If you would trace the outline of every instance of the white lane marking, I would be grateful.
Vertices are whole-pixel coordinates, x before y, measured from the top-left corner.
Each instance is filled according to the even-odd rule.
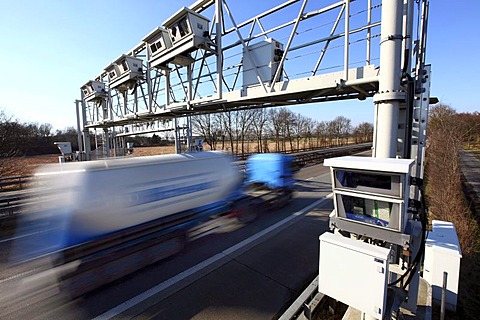
[[[0,243],[2,243],[17,240],[22,238],[29,237],[34,235],[48,232],[52,230],[54,230],[57,228],[48,228],[50,229],[46,229],[37,231],[24,234],[23,234],[2,240],[0,240]]]
[[[35,231],[37,232],[33,232],[26,234],[22,234],[24,235],[16,236],[11,238],[3,239],[5,240],[0,240],[0,243],[11,241],[23,238],[34,235],[44,232],[45,231]]]
[[[306,181],[310,181],[312,180],[326,175],[330,173],[328,172],[326,173],[325,173],[318,175],[307,178]]]
[[[1,279],[0,282],[1,283],[13,280],[14,279],[30,274],[36,271],[34,268],[33,270],[29,270],[24,272],[13,275],[7,278]]]
[[[321,204],[333,195],[329,194],[327,197],[320,199],[306,207],[256,234],[231,247],[192,267],[163,282],[152,288],[132,298],[94,318],[96,320],[110,319],[119,315],[129,309],[183,280],[201,270],[209,266],[223,258],[232,254],[236,251],[248,245],[264,236],[292,220],[302,216],[309,212],[316,206]]]

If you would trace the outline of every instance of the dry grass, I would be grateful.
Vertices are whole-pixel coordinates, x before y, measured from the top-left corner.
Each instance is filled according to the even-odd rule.
[[[11,176],[18,176],[29,175],[33,174],[38,167],[45,164],[59,163],[59,154],[51,154],[47,155],[42,155],[23,157],[18,157],[11,160],[13,169]],[[174,153],[176,149],[172,146],[168,146],[164,147],[141,147],[135,148],[135,153],[131,156],[145,156],[167,154]]]
[[[58,156],[60,155],[53,154],[49,155],[43,155],[23,157],[19,157],[12,160],[14,173],[13,176],[17,176],[28,175],[32,174],[36,168],[44,164],[55,163],[59,163]]]
[[[430,219],[436,219],[452,222],[455,226],[463,256],[461,262],[457,314],[449,315],[449,319],[477,319],[480,311],[480,228],[473,215],[463,189],[460,167],[460,157],[461,139],[455,139],[454,128],[443,127],[429,132],[429,146],[427,150],[427,165],[426,169],[427,181],[427,197],[430,213]]]
[[[59,154],[51,154],[49,155],[43,155],[14,158],[12,167],[14,168],[8,176],[32,175],[38,167],[44,164],[54,163],[58,163]],[[138,157],[141,156],[147,156],[169,154],[175,154],[175,146],[170,146],[137,147],[134,147],[134,153],[128,156]],[[267,152],[294,152],[307,150],[316,147],[317,142],[312,139],[312,145],[302,142],[298,144],[299,149],[296,149],[297,145],[295,142],[293,146],[295,149],[290,149],[290,145],[287,141],[283,147],[278,148],[274,141],[270,141],[265,145]],[[256,142],[245,142],[244,147],[244,152],[247,154],[258,152],[258,146]],[[226,143],[222,146],[224,151],[231,152],[231,145]],[[234,144],[234,151],[240,153],[241,153],[241,146]],[[205,142],[204,146],[205,150],[210,150],[210,148]],[[221,150],[222,144],[217,144],[217,150]],[[354,139],[347,142],[351,144],[355,143]]]
[[[171,154],[175,153],[175,147],[173,146],[162,146],[160,147],[138,147],[134,148],[134,153],[131,155],[136,157],[141,156],[149,156],[156,155]]]

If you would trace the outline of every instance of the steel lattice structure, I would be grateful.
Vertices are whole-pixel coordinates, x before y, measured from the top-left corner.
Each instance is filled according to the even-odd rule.
[[[382,13],[382,0],[349,1],[319,1],[298,0],[278,1],[267,10],[256,12],[253,5],[248,17],[237,14],[239,6],[249,5],[222,0],[202,0],[176,12],[159,27],[152,24],[153,30],[128,52],[123,54],[82,87],[81,92],[82,98],[77,104],[79,116],[79,129],[87,136],[90,129],[102,129],[105,134],[106,149],[110,148],[108,142],[113,140],[113,145],[125,145],[122,136],[176,129],[181,122],[183,128],[189,127],[187,116],[204,113],[281,106],[350,99],[363,99],[377,95],[381,89],[379,68],[382,42],[396,42],[395,60],[415,79],[418,69],[423,70],[423,54],[421,24],[415,25],[415,14],[421,14],[421,10],[414,7],[415,0],[405,0],[405,10],[394,14],[403,20],[400,33],[382,40]],[[397,101],[405,101],[405,95],[392,98]],[[414,41],[419,44],[416,51],[412,50]],[[389,91],[408,91],[399,87]],[[379,97],[376,102],[386,101],[385,97]],[[411,75],[412,61],[416,69]],[[420,36],[414,37],[414,27]],[[119,139],[111,140],[112,135]]]

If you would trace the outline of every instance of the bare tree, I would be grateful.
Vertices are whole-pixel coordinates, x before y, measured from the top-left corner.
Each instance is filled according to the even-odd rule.
[[[324,121],[323,121],[316,123],[315,132],[317,142],[316,146],[319,147],[325,147],[327,146],[328,128],[328,123]]]
[[[308,141],[308,148],[313,148],[314,146],[312,141],[317,123],[316,121],[310,118],[304,118],[306,119],[305,126],[305,130],[303,134],[304,138],[305,138],[304,143],[304,149],[306,148],[306,144]]]
[[[279,109],[270,109],[269,111],[269,115],[271,123],[271,127],[269,128],[271,132],[275,142],[275,151],[280,153],[281,149],[281,142],[280,142],[282,130],[283,130],[283,123],[281,118],[280,111]]]
[[[224,132],[228,138],[230,143],[231,152],[233,153],[235,152],[234,145],[235,128],[234,127],[234,115],[232,111],[228,111],[226,112],[220,113],[220,117],[221,127],[222,127]]]
[[[343,143],[343,139],[347,139],[347,143],[348,141],[348,137],[350,133],[351,129],[351,120],[343,116],[338,116],[333,120],[329,122],[329,130],[330,132],[336,140],[336,144],[339,145]]]
[[[305,138],[305,135],[308,130],[307,131],[307,126],[308,118],[298,113],[296,114],[291,113],[289,121],[291,129],[290,132],[293,137],[295,140],[296,144],[295,149],[298,150],[300,149],[301,140]],[[291,148],[293,152],[293,148],[291,147]]]
[[[220,124],[218,123],[218,119],[215,115],[209,114],[205,114],[203,115],[197,115],[192,118],[192,122],[193,130],[197,132],[206,139],[204,140],[209,146],[211,150],[216,150],[219,138],[218,134],[220,130]]]
[[[253,115],[254,117],[254,111],[252,110],[240,110],[236,112],[236,113],[238,137],[240,141],[241,145],[241,151],[242,157],[245,153],[245,140],[252,125]]]
[[[265,150],[263,144],[263,140],[265,133],[266,135],[266,130],[269,121],[268,112],[266,109],[258,109],[253,111],[252,127],[252,131],[255,137],[257,144],[257,151],[261,153],[266,151]]]
[[[466,148],[469,149],[476,145],[480,143],[480,113],[476,112],[472,114],[470,113],[460,113],[455,115],[456,120],[458,123],[458,128],[461,132],[463,142],[466,143]]]
[[[43,123],[45,124],[41,124],[38,128],[40,136],[45,137],[47,138],[51,136],[52,132],[51,132],[53,128],[51,124],[47,123]]]
[[[290,147],[290,151],[294,149],[293,142],[293,138],[295,122],[295,114],[291,111],[286,108],[280,108],[279,113],[279,119],[281,126],[281,134],[283,138],[282,140],[283,144],[282,147],[284,152],[287,151],[286,144],[287,139]]]
[[[373,140],[373,131],[374,129],[373,124],[366,122],[362,122],[353,129],[353,133],[355,140],[356,143],[363,143],[368,142]]]
[[[19,149],[18,132],[21,128],[18,122],[14,120],[12,120],[12,116],[7,115],[3,110],[0,110],[0,177],[10,176],[15,170],[13,158],[19,153]]]

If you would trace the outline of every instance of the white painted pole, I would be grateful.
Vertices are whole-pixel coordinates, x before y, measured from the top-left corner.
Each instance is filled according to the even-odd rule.
[[[83,146],[82,133],[81,126],[80,109],[82,105],[82,101],[80,100],[76,100],[75,103],[76,107],[77,127],[77,138],[79,151],[79,155],[80,159],[78,160],[84,160],[80,157],[82,157],[83,151]]]
[[[402,47],[402,40],[403,0],[389,0],[382,2],[382,18],[380,52],[380,68],[379,91],[374,97],[377,119],[375,124],[376,128],[376,139],[374,142],[374,156],[382,158],[393,158],[396,156],[399,109],[399,101],[405,100],[405,93],[400,90]]]
[[[86,109],[86,105],[82,92],[81,108],[81,112],[83,127],[83,139],[85,155],[85,160],[88,161],[90,160],[90,137],[89,130],[86,126],[87,122]]]
[[[347,81],[348,79],[349,56],[349,39],[350,19],[350,0],[346,0],[345,3],[345,28],[344,49],[344,80]]]
[[[187,124],[186,132],[187,138],[187,153],[191,152],[192,144],[192,130],[191,125],[192,127],[191,121],[191,117],[189,114],[186,118]]]
[[[148,48],[145,50],[147,55],[146,60],[146,79],[148,98],[148,112],[152,114],[153,98],[152,80],[151,77],[150,65],[149,61],[151,57],[151,55],[149,50]],[[147,46],[147,44],[144,45]]]
[[[174,124],[175,128],[174,132],[175,136],[175,146],[176,154],[180,154],[181,152],[181,144],[179,135],[180,135],[179,131],[178,120],[175,116],[174,120]]]
[[[366,64],[369,65],[370,65],[371,61],[371,28],[368,28],[367,31],[367,43],[366,60]],[[372,20],[371,15],[372,17],[372,0],[368,0],[367,7],[367,24],[370,25]]]
[[[104,128],[103,131],[104,138],[103,145],[105,153],[104,156],[107,158],[111,157],[110,156],[110,136],[108,128]]]
[[[223,68],[223,58],[222,39],[222,35],[223,13],[222,6],[223,0],[215,0],[215,11],[216,9],[215,15],[216,31],[217,59],[217,89],[218,99],[222,99],[222,94],[223,96],[222,90]]]
[[[414,4],[414,0],[404,0],[403,25],[403,33],[404,39],[402,47],[402,66],[406,65],[406,72],[410,74],[411,70],[412,45],[413,33]],[[410,56],[406,56],[407,52]]]

